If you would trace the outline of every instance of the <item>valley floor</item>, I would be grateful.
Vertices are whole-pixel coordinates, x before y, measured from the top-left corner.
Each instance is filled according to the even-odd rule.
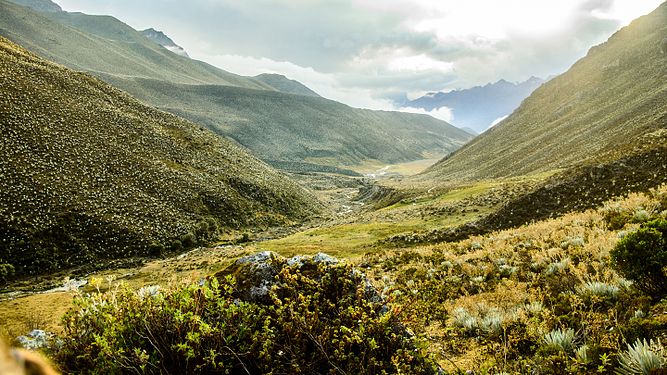
[[[391,305],[398,309],[407,326],[421,338],[446,371],[481,369],[483,373],[518,372],[522,366],[543,371],[565,365],[570,372],[609,371],[616,365],[615,355],[625,349],[625,344],[646,336],[647,327],[652,327],[651,336],[667,339],[667,318],[662,304],[654,305],[609,267],[609,253],[621,237],[649,219],[666,215],[667,187],[609,202],[599,209],[575,213],[513,229],[476,236],[457,242],[407,246],[394,238],[417,233],[425,233],[476,221],[546,179],[550,174],[536,176],[430,188],[416,187],[397,192],[391,179],[339,178],[328,175],[300,175],[334,211],[330,218],[301,229],[289,228],[268,233],[252,233],[247,243],[238,243],[239,233],[212,247],[196,249],[173,257],[150,260],[135,267],[108,270],[89,275],[66,275],[17,283],[0,296],[0,324],[4,337],[13,338],[37,328],[59,333],[62,329],[60,318],[72,306],[72,298],[75,294],[102,292],[123,283],[135,289],[149,285],[176,285],[198,281],[225,268],[241,256],[268,249],[285,256],[323,252],[350,262],[365,272]],[[380,208],[354,198],[374,186],[392,192],[390,203]],[[568,348],[549,347],[543,337],[566,327],[575,329]],[[619,228],[610,229],[609,220],[618,217],[625,217]]]

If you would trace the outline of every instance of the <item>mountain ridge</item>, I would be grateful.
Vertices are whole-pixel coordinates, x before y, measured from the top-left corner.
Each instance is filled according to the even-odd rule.
[[[0,140],[3,157],[0,162],[0,263],[11,263],[18,275],[39,274],[87,264],[91,266],[110,260],[160,254],[164,251],[179,251],[217,238],[219,232],[297,223],[319,213],[323,209],[312,195],[238,146],[178,117],[147,107],[125,93],[88,74],[76,72],[42,59],[5,39],[0,37],[0,125],[3,135]]]
[[[513,83],[502,79],[497,82],[465,89],[459,89],[446,92],[433,92],[416,99],[400,104],[405,107],[421,108],[427,111],[431,111],[442,107],[446,107],[452,110],[453,116],[452,122],[456,127],[473,129],[478,134],[487,130],[493,122],[509,114],[520,105],[521,101],[527,97],[537,88],[546,81],[534,76],[523,82]]]
[[[153,28],[148,28],[140,31],[142,35],[153,41],[158,44],[164,47],[170,51],[179,55],[190,58],[185,50],[180,46],[176,44],[173,40],[161,31],[156,30]]]
[[[268,162],[306,162],[330,167],[351,166],[376,158],[382,163],[403,162],[421,159],[426,155],[447,153],[459,148],[474,136],[431,117],[391,112],[375,112],[353,108],[323,98],[284,93],[258,79],[239,76],[169,52],[149,40],[135,30],[112,17],[91,16],[64,12],[56,14],[39,13],[0,0],[0,33],[41,56],[78,70],[88,71],[137,97],[145,103],[205,125],[218,134],[237,141]],[[282,83],[289,83],[289,90],[293,90],[296,84],[280,77]],[[280,108],[283,103],[290,108]],[[266,140],[262,145],[258,139]],[[306,90],[299,84],[299,90]]]
[[[318,97],[322,97],[314,91],[298,81],[290,79],[281,74],[269,73],[264,73],[253,77],[255,79],[275,88],[276,90],[281,92],[299,95]]]
[[[667,67],[660,43],[667,33],[667,3],[663,3],[655,11],[634,21],[611,36],[608,41],[591,49],[586,56],[577,62],[565,73],[542,85],[509,117],[462,148],[424,172],[423,179],[483,179],[523,175],[571,167],[586,161],[595,162],[596,155],[609,155],[615,150],[630,147],[642,136],[667,126]]]

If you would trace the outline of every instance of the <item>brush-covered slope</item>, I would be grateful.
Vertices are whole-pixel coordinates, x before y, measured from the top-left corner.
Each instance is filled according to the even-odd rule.
[[[161,252],[165,247],[175,250],[214,238],[218,231],[258,226],[283,225],[305,218],[318,209],[314,199],[299,187],[237,146],[189,122],[146,106],[120,91],[84,73],[78,73],[38,58],[4,38],[0,39],[0,264],[7,262],[13,265],[19,274],[40,273],[89,262]]]
[[[317,93],[301,83],[295,80],[292,80],[280,74],[261,74],[254,77],[255,79],[268,85],[281,92],[307,96],[320,97]]]
[[[20,43],[33,52],[78,70],[90,71],[112,84],[134,95],[146,103],[204,125],[218,133],[236,140],[264,160],[285,163],[307,161],[330,166],[349,165],[372,159],[387,163],[410,161],[434,154],[442,154],[453,151],[473,137],[469,134],[444,122],[424,116],[391,112],[375,112],[359,110],[319,97],[300,83],[269,76],[253,78],[237,76],[174,54],[155,44],[130,27],[111,17],[85,15],[78,13],[41,13],[0,0],[0,34]]]
[[[248,148],[258,157],[268,162],[308,162],[327,165],[353,165],[364,160],[373,159],[391,163],[424,158],[424,152],[450,152],[456,150],[473,137],[466,132],[429,116],[392,112],[356,109],[328,99],[215,85],[179,85],[157,80],[127,79],[108,76],[104,79],[125,90],[141,100],[205,126],[219,134],[231,137]]]
[[[605,43],[590,50],[588,55],[573,65],[568,72],[542,85],[507,119],[485,133],[454,154],[446,158],[428,170],[423,178],[432,179],[477,179],[519,175],[568,167],[610,151],[631,146],[643,135],[667,127],[667,52],[663,46],[667,35],[667,3],[648,15],[640,18],[616,33]]]
[[[0,0],[0,35],[5,37],[48,60],[62,64],[74,69],[118,75],[167,80],[180,83],[206,83],[272,90],[274,89],[254,79],[233,74],[214,67],[205,63],[187,58],[171,52],[150,40],[138,31],[110,16],[85,15],[81,13],[37,11],[28,7],[36,3],[45,7],[50,1],[19,1],[27,6],[21,6],[5,0]]]
[[[16,4],[28,7],[41,12],[61,12],[62,8],[55,3],[49,0],[9,0]]]

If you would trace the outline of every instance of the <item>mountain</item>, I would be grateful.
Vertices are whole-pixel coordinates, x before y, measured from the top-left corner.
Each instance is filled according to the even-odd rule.
[[[184,117],[238,142],[266,161],[281,165],[305,162],[329,166],[354,165],[372,159],[385,163],[410,161],[434,154],[444,154],[454,151],[471,139],[472,135],[432,117],[392,112],[360,110],[314,96],[313,92],[292,81],[275,76],[244,77],[223,71],[207,64],[176,55],[149,40],[134,29],[112,17],[63,12],[57,13],[37,12],[0,0],[0,34],[41,56],[77,70],[87,71],[136,96],[147,104]]]
[[[298,81],[292,80],[280,74],[261,74],[254,77],[255,79],[268,85],[281,92],[307,96],[320,97],[320,96],[309,88]]]
[[[291,95],[273,91],[264,91],[216,85],[193,85],[175,84],[159,80],[129,79],[108,76],[104,79],[141,100],[200,124],[223,136],[229,136],[251,150],[255,155],[269,163],[282,166],[286,162],[296,163],[305,162],[328,166],[353,165],[369,159],[392,163],[423,158],[426,151],[445,153],[456,150],[474,136],[429,116],[395,112],[356,109],[334,101],[315,97]]]
[[[76,72],[41,59],[5,39],[0,37],[0,184],[0,264],[10,263],[20,275],[44,273],[72,266],[98,264],[104,260],[159,254],[165,249],[179,250],[215,238],[218,232],[262,226],[285,225],[300,221],[318,212],[320,206],[310,194],[233,143],[225,140],[194,124],[142,104],[123,92],[87,74]]]
[[[667,2],[653,12],[636,20],[610,37],[608,41],[591,49],[586,56],[573,65],[567,72],[542,85],[507,119],[484,133],[464,147],[427,170],[422,178],[441,179],[483,179],[522,175],[571,167],[586,162],[591,163],[606,162],[623,156],[641,145],[641,137],[667,127],[667,55],[662,48],[667,32]]]
[[[190,57],[187,53],[182,47],[178,45],[170,38],[162,32],[154,29],[151,28],[140,31],[142,35],[165,48],[174,53],[186,57]]]
[[[67,66],[73,69],[95,73],[103,72],[108,74],[166,80],[173,82],[195,84],[200,83],[225,85],[259,89],[273,90],[272,88],[256,80],[227,72],[205,63],[177,55],[160,46],[129,26],[110,16],[93,16],[80,13],[60,12],[39,12],[4,0],[0,0],[0,35],[47,59]],[[39,2],[50,3],[45,0]]]
[[[444,92],[430,93],[420,98],[402,103],[404,107],[422,108],[428,111],[443,107],[447,107],[451,109],[454,117],[453,124],[462,128],[471,128],[478,134],[484,132],[496,121],[512,113],[526,97],[546,81],[536,77],[532,77],[526,81],[519,83],[513,83],[503,80],[483,86],[479,86],[467,89]]]
[[[61,7],[49,0],[10,0],[14,3],[23,6],[31,8],[38,11],[45,12],[53,12],[55,13],[63,11]]]

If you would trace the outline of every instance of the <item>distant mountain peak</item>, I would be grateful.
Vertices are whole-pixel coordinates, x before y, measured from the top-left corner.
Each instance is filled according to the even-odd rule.
[[[516,83],[500,78],[497,82],[465,89],[459,89],[447,92],[431,92],[419,98],[401,104],[406,107],[420,108],[430,111],[444,107],[449,108],[453,113],[453,124],[461,128],[467,128],[478,134],[486,130],[498,119],[508,115],[521,104],[522,100],[526,98],[546,80],[532,76],[527,81]]]
[[[157,30],[153,28],[150,28],[140,31],[145,37],[167,49],[176,54],[189,58],[189,56],[185,50],[181,46],[177,45],[174,41],[161,31]]]

